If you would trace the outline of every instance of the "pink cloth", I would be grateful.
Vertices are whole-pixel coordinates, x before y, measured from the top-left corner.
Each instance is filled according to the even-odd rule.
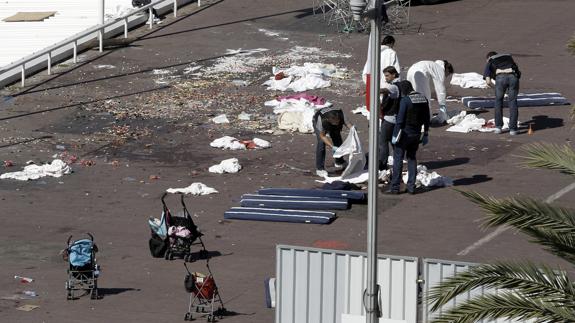
[[[168,235],[171,236],[176,236],[184,238],[188,238],[191,234],[191,232],[189,230],[182,226],[176,226],[178,227],[172,226],[168,228]]]
[[[310,95],[305,92],[301,93],[299,93],[291,95],[285,96],[281,96],[277,98],[278,101],[282,101],[290,99],[298,99],[302,98],[307,100],[315,105],[323,105],[327,102],[325,98],[313,95]]]

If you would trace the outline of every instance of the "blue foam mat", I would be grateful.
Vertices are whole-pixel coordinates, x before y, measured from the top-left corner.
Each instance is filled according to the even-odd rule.
[[[347,200],[341,199],[310,200],[306,199],[269,199],[258,198],[254,199],[242,199],[239,204],[243,207],[275,208],[286,209],[315,210],[327,210],[332,209],[341,210],[349,208],[349,204]]]
[[[568,100],[559,93],[537,93],[533,94],[519,94],[517,101],[518,107],[546,106],[561,105],[567,105],[569,104]],[[474,97],[470,96],[468,97],[462,97],[462,103],[469,108],[494,108],[495,104],[495,97]],[[504,101],[503,105],[507,108],[508,102],[506,97]]]
[[[316,211],[288,210],[273,209],[255,208],[234,207],[224,213],[224,219],[231,219],[248,220],[282,222],[301,223],[328,224],[334,220],[336,216],[334,212]]]
[[[278,195],[295,196],[318,197],[338,198],[342,199],[346,199],[356,201],[361,201],[365,199],[366,195],[364,192],[355,191],[337,190],[308,189],[283,188],[266,188],[258,190],[259,195]]]

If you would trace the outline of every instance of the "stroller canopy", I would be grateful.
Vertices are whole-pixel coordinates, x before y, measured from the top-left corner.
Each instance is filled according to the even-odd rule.
[[[82,239],[74,242],[69,248],[69,261],[72,266],[84,266],[90,263],[91,261],[93,246],[93,242],[89,239]]]

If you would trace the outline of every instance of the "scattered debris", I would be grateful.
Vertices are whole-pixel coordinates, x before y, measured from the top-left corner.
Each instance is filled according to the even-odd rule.
[[[219,192],[213,188],[209,187],[202,183],[196,182],[197,183],[193,183],[187,187],[183,188],[170,188],[166,190],[169,193],[179,193],[183,194],[200,195],[206,195],[215,193]]]
[[[217,124],[227,123],[231,123],[230,122],[225,114],[221,114],[213,118],[212,121]]]
[[[214,173],[222,174],[225,173],[235,173],[239,172],[242,168],[237,158],[232,158],[224,160],[223,160],[220,164],[209,167],[209,172]]]
[[[28,312],[40,307],[41,306],[36,305],[27,304],[20,306],[16,308],[16,310]]]
[[[6,168],[14,166],[14,163],[10,160],[6,160],[3,162],[3,166]]]
[[[72,170],[71,170],[70,166],[63,161],[59,159],[55,159],[49,164],[44,164],[40,166],[36,165],[29,165],[25,167],[22,171],[9,173],[5,173],[0,175],[0,179],[12,179],[24,181],[37,179],[48,176],[55,177],[60,177],[64,175],[70,174]]]
[[[29,277],[19,276],[20,275],[16,275],[15,274],[14,279],[18,280],[22,283],[30,283],[34,281],[34,279]]]

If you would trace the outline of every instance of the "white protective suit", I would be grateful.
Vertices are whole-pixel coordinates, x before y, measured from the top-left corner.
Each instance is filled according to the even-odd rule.
[[[380,72],[380,84],[383,85],[385,84],[385,79],[383,73],[383,69],[389,66],[394,66],[399,74],[401,70],[397,54],[392,48],[386,45],[381,45]],[[363,69],[362,76],[364,83],[366,83],[366,75],[371,73],[371,40],[368,49],[368,53],[366,62]]]
[[[424,95],[428,100],[431,99],[431,94],[430,81],[433,81],[435,91],[438,103],[441,107],[446,105],[446,89],[445,85],[446,79],[444,63],[441,59],[436,61],[421,61],[414,64],[408,69],[407,76],[407,80],[411,82],[415,90],[416,91]]]

